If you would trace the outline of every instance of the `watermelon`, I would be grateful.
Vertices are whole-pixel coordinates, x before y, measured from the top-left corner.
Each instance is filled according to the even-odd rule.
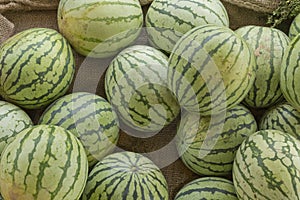
[[[23,31],[13,36],[2,44],[0,51],[0,95],[6,100],[27,109],[36,109],[44,107],[66,93],[72,81],[75,70],[75,64],[71,48],[64,37],[55,30],[46,28],[32,28]]]
[[[216,177],[201,177],[190,182],[180,189],[176,196],[174,200],[194,200],[198,199],[213,200],[219,199],[222,200],[236,200],[238,199],[236,195],[234,187],[233,182],[224,178]]]
[[[286,34],[278,29],[266,27],[250,25],[239,28],[236,31],[236,33],[243,37],[250,47],[253,49],[255,57],[256,63],[256,78],[252,87],[247,95],[244,100],[244,102],[247,106],[255,108],[265,108],[269,107],[282,100],[283,96],[280,87],[280,75],[281,65],[284,53],[286,51],[289,44],[290,40]]]
[[[119,136],[119,132],[117,116],[109,103],[103,98],[94,94],[83,92],[76,92],[60,98],[50,105],[43,113],[39,120],[39,124],[46,124],[60,126],[73,133],[82,143],[85,148],[90,166],[94,165],[99,160],[113,151],[117,143]]]
[[[135,45],[125,49],[113,59],[108,68],[105,75],[105,92],[108,99],[117,112],[120,119],[125,125],[120,128],[126,131],[130,129],[126,127],[142,132],[155,132],[160,130],[174,120],[180,110],[177,100],[167,86],[167,76],[168,64],[167,57],[161,52],[153,47],[142,45]]]
[[[177,132],[176,145],[179,154],[182,160],[187,167],[197,174],[218,176],[229,175],[232,171],[232,166],[236,152],[241,143],[250,135],[257,131],[257,125],[254,117],[248,109],[241,105],[236,105],[226,111],[226,116],[218,116],[200,117],[196,114],[190,113],[185,113],[183,116]]]
[[[285,199],[289,200],[294,199],[292,200],[300,199],[300,141],[286,133],[275,130],[261,130],[248,137],[242,144],[237,152],[233,167],[233,180],[237,195],[239,199],[244,200],[250,199],[263,200]]]
[[[289,28],[289,38],[292,39],[297,36],[300,32],[300,14],[298,14],[293,20]]]
[[[116,1],[106,0],[91,0],[87,1],[83,0],[61,0],[58,7],[57,16],[59,30],[68,40],[77,52],[85,56],[102,58],[109,57],[117,53],[121,49],[129,45],[139,36],[143,22],[143,13],[140,5],[139,0],[120,0]]]
[[[181,106],[190,112],[199,113],[203,116],[217,114],[241,102],[247,94],[252,86],[255,78],[254,68],[255,64],[254,56],[252,51],[243,39],[227,27],[223,27],[209,24],[194,28],[185,34],[176,44],[169,58],[168,79],[169,88],[174,92]]]
[[[210,0],[200,0],[196,1],[188,0],[155,0],[150,6],[147,13],[145,20],[150,43],[154,46],[169,53],[171,52],[174,46],[183,34],[195,27],[206,24],[213,24],[229,27],[229,20],[227,12],[223,5],[221,1],[217,0],[212,1]]]
[[[280,80],[280,84],[282,92],[286,100],[294,107],[299,111],[300,111],[300,98],[299,100],[300,92],[300,72],[298,68],[300,66],[298,61],[300,58],[300,34],[299,34],[291,41],[284,55],[281,69]]]
[[[0,101],[0,154],[1,154],[6,145],[12,141],[17,134],[23,130],[32,126],[33,126],[33,123],[31,119],[28,115],[27,113],[17,106],[8,102],[2,101]]]
[[[2,154],[0,164],[0,178],[1,194],[5,200],[13,200],[17,199],[28,200],[38,200],[42,199],[53,200],[58,200],[67,199],[72,200],[79,199],[85,186],[88,175],[88,161],[83,147],[79,140],[70,132],[58,126],[46,125],[40,125],[28,128],[19,133],[15,138],[5,149]]]
[[[300,112],[298,111],[292,106],[288,103],[282,103],[280,104],[275,106],[269,109],[262,117],[260,121],[259,127],[261,130],[265,130],[269,129],[278,130],[289,134],[299,139],[300,139]]]
[[[146,157],[140,154],[132,152],[127,152],[126,151],[112,154],[107,156],[96,164],[89,174],[86,186],[82,196],[82,200],[126,199],[129,200],[144,199],[161,200],[168,199],[168,187],[165,178],[159,168],[150,160]]]

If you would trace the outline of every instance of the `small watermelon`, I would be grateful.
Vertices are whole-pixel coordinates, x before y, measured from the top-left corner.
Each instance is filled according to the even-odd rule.
[[[167,57],[161,52],[152,47],[141,45],[134,45],[122,51],[110,64],[105,75],[105,91],[109,101],[117,112],[119,117],[126,125],[135,130],[146,132],[153,132],[161,130],[166,125],[173,121],[180,112],[180,108],[176,99],[173,94],[169,89],[166,83],[168,66]],[[120,127],[124,130],[126,127]]]
[[[150,6],[147,12],[146,19],[146,25],[150,43],[156,47],[170,53],[176,43],[182,35],[190,30],[195,27],[206,24],[213,24],[229,27],[229,20],[227,12],[223,5],[221,1],[217,0],[212,1],[210,0],[200,0],[196,1],[186,0],[155,0]]]
[[[187,167],[197,174],[219,176],[232,174],[232,166],[236,152],[241,143],[250,135],[257,131],[257,125],[254,117],[248,109],[241,105],[237,105],[227,110],[226,116],[222,116],[202,117],[192,113],[185,113],[182,118],[181,122],[178,129],[176,144],[177,149],[182,160]]]
[[[195,200],[199,199],[208,200],[238,200],[237,196],[236,195],[234,187],[233,182],[224,178],[216,177],[202,177],[192,181],[179,190],[174,200]]]
[[[284,55],[281,69],[280,84],[282,92],[286,100],[294,107],[299,111],[300,111],[300,97],[299,99],[300,93],[300,70],[298,69],[300,66],[299,62],[300,58],[300,34],[299,34],[291,41]]]
[[[277,199],[296,200],[300,199],[300,141],[286,133],[275,130],[261,130],[248,137],[242,144],[237,152],[233,167],[233,180],[238,198],[242,200],[248,199],[265,200],[273,200]]]
[[[284,53],[286,51],[289,44],[290,40],[286,34],[278,29],[267,27],[248,25],[240,28],[236,30],[236,33],[243,37],[250,47],[253,49],[255,57],[256,65],[256,78],[253,85],[248,94],[245,98],[244,102],[247,106],[255,108],[264,108],[269,107],[273,105],[283,99],[283,96],[280,87],[280,75],[281,65]]]
[[[71,84],[75,70],[75,65],[71,47],[63,37],[62,35],[55,30],[46,28],[32,28],[23,31],[13,36],[2,44],[0,51],[0,95],[6,100],[14,103],[22,107],[30,109],[35,109],[43,107],[47,105],[67,92],[68,89]]]
[[[5,149],[1,157],[0,166],[0,180],[1,194],[5,200],[13,200],[17,199],[28,200],[38,200],[42,199],[53,200],[60,200],[64,199],[72,200],[79,199],[85,186],[88,175],[88,161],[83,147],[79,140],[70,132],[60,127],[44,125],[38,125],[24,130],[18,134],[15,138]]]
[[[300,32],[300,12],[293,20],[290,26],[289,31],[289,38],[292,39],[297,36]]]
[[[88,158],[89,166],[91,166],[108,154],[112,152],[117,143],[119,136],[119,130],[117,117],[110,104],[103,98],[94,94],[83,92],[76,92],[60,98],[50,105],[43,113],[39,120],[39,124],[49,124],[63,127],[73,133],[82,143],[85,148]]]
[[[17,134],[23,130],[32,126],[33,126],[33,123],[31,119],[28,115],[27,113],[17,106],[8,102],[2,101],[0,101],[0,154],[1,154],[6,145],[12,141]]]
[[[152,161],[140,154],[131,152],[119,152],[106,156],[104,159],[97,163],[91,171],[88,177],[87,184],[82,196],[82,200],[95,200],[118,199],[136,200],[141,199],[164,200],[168,200],[168,187],[165,178],[160,170]]]
[[[288,103],[282,103],[280,104],[275,106],[269,109],[262,117],[260,121],[260,130],[265,130],[269,129],[278,130],[289,134],[299,139],[300,139],[300,112],[298,111],[292,106]]]
[[[57,15],[59,31],[66,37],[76,51],[81,54],[86,56],[103,58],[111,56],[117,53],[120,49],[124,48],[130,44],[139,36],[143,22],[143,13],[140,5],[139,0],[120,0],[116,1],[106,0],[88,0],[90,1],[82,0],[61,0],[58,7],[58,11]]]
[[[222,27],[210,24],[194,28],[185,34],[176,44],[169,58],[168,79],[169,88],[174,92],[181,106],[190,112],[199,113],[203,116],[217,114],[241,102],[247,94],[252,86],[255,78],[255,74],[254,70],[255,64],[254,56],[252,51],[243,39],[227,27]]]

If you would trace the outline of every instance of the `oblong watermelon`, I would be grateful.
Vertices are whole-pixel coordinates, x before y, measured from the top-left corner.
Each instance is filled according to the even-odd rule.
[[[239,199],[273,200],[276,199],[285,199],[289,200],[292,199],[296,200],[300,199],[300,141],[286,133],[275,130],[261,130],[248,137],[242,144],[237,152],[233,167],[233,180],[237,195]]]
[[[109,101],[117,112],[120,119],[126,125],[135,130],[146,132],[155,132],[160,130],[174,120],[180,110],[177,100],[167,86],[167,74],[168,66],[167,57],[161,52],[152,47],[141,45],[134,45],[124,50],[113,59],[108,68],[105,75],[105,92]],[[120,128],[124,130],[128,128],[123,126]]]
[[[255,67],[254,56],[252,51],[243,39],[227,27],[222,27],[210,24],[199,26],[186,33],[176,44],[169,58],[168,79],[169,88],[174,92],[181,106],[191,112],[199,113],[203,116],[213,114],[217,114],[241,102],[247,94],[252,86],[255,78],[254,67]]]
[[[290,134],[298,139],[300,139],[300,112],[296,110],[293,106],[288,103],[281,103],[281,104],[274,106],[265,112],[260,121],[259,128],[261,130],[265,130],[269,129],[278,130]]]
[[[187,184],[182,188],[179,191],[176,195],[174,199],[175,200],[194,200],[198,199],[213,200],[219,199],[220,200],[236,200],[238,199],[236,195],[234,187],[233,182],[224,178],[216,177],[202,177],[192,181]]]
[[[58,200],[67,199],[71,200],[79,199],[85,186],[88,175],[88,161],[83,147],[79,140],[70,132],[58,126],[44,125],[38,125],[24,130],[16,136],[14,140],[6,147],[2,154],[0,164],[0,183],[1,193],[4,199],[9,200],[19,199],[26,200],[38,199]]]
[[[27,113],[17,106],[8,102],[2,101],[0,101],[0,154],[1,154],[6,145],[12,141],[17,134],[23,130],[32,126],[33,126],[33,123],[31,119],[28,115]]]
[[[208,0],[200,0],[196,1],[186,0],[155,0],[150,6],[147,12],[146,19],[146,25],[150,43],[157,48],[170,53],[176,43],[180,38],[184,34],[193,28],[201,25],[208,24],[213,24],[229,27],[229,20],[227,12],[221,1],[217,0],[212,1]]]
[[[51,104],[43,113],[39,120],[39,124],[47,124],[60,126],[73,133],[82,143],[86,151],[90,167],[105,156],[113,151],[117,143],[119,136],[119,131],[117,115],[116,114],[109,103],[103,98],[97,95],[85,92],[76,92],[60,98]]]
[[[283,56],[288,47],[290,40],[285,33],[278,29],[267,27],[248,25],[250,26],[245,26],[238,29],[235,32],[244,38],[248,45],[253,49],[255,57],[256,65],[256,78],[252,87],[247,95],[244,100],[244,103],[248,106],[256,108],[264,108],[269,107],[273,105],[283,99],[283,96],[280,87],[280,77],[281,65],[283,58]]]
[[[300,93],[300,72],[298,69],[300,65],[299,64],[298,60],[300,60],[300,34],[299,34],[291,41],[284,55],[281,68],[280,84],[282,92],[286,100],[294,107],[299,111],[300,111],[300,97],[299,99]]]
[[[298,14],[293,20],[290,26],[289,31],[289,38],[292,39],[297,36],[300,32],[300,14]]]
[[[214,119],[210,117],[202,117],[192,113],[185,113],[182,117],[177,133],[176,147],[181,158],[185,165],[194,172],[201,175],[205,175],[222,176],[231,174],[235,154],[241,143],[250,135],[257,131],[257,124],[254,117],[248,109],[240,104],[227,110],[225,118],[213,115]]]
[[[71,47],[63,36],[53,29],[43,28],[32,28],[23,31],[13,36],[2,44],[0,51],[0,95],[6,100],[14,103],[22,107],[30,109],[35,109],[43,107],[47,105],[59,97],[66,93],[72,81],[75,70],[75,65]]]
[[[85,56],[102,58],[111,56],[117,53],[120,49],[124,48],[133,42],[139,35],[143,22],[143,13],[140,5],[139,0],[120,0],[116,1],[106,0],[91,0],[87,1],[83,0],[61,0],[58,7],[58,11],[57,15],[59,31],[65,36],[77,52]]]
[[[131,152],[119,152],[107,156],[95,165],[88,176],[87,184],[82,196],[82,200],[123,199],[134,200],[139,199],[168,200],[168,187],[165,178],[160,170],[152,161],[140,154]]]

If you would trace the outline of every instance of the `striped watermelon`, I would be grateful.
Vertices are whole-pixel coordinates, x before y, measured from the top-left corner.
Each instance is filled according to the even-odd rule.
[[[244,200],[250,199],[263,200],[273,200],[277,199],[296,200],[300,199],[300,141],[286,133],[274,130],[263,130],[257,132],[246,139],[242,144],[237,152],[233,167],[233,182],[239,199]]]
[[[91,0],[87,1],[83,0],[61,0],[58,7],[57,20],[58,18],[58,26],[60,31],[68,40],[76,51],[81,54],[86,56],[103,58],[111,56],[118,52],[121,49],[132,43],[139,35],[143,22],[143,15],[139,0],[120,0],[116,1],[106,0]]]
[[[27,115],[28,114],[18,107],[10,103],[4,101],[0,101],[0,154],[1,154],[6,145],[11,142],[18,133],[27,128],[28,128],[33,125],[31,118]]]
[[[181,106],[190,112],[201,113],[202,116],[213,114],[217,114],[241,102],[244,98],[252,86],[255,78],[254,69],[255,65],[253,53],[244,40],[227,27],[222,27],[210,24],[199,26],[186,33],[178,42],[175,46],[169,58],[168,84],[178,99]]]
[[[241,105],[237,105],[227,110],[225,118],[214,116],[214,120],[210,117],[200,117],[195,114],[189,113],[184,114],[178,129],[176,145],[178,152],[182,160],[187,167],[197,174],[218,176],[231,174],[233,161],[237,150],[241,143],[250,135],[257,131],[257,125],[254,117],[247,108]]]
[[[300,12],[294,19],[291,24],[289,30],[289,38],[292,39],[297,36],[300,32]]]
[[[140,154],[131,152],[120,152],[109,155],[96,164],[89,174],[86,186],[82,196],[82,200],[96,200],[113,199],[117,200],[122,199],[133,200],[142,199],[161,200],[168,199],[168,190],[167,183],[162,173],[156,165],[152,161]]]
[[[56,30],[44,28],[30,28],[15,35],[3,43],[0,49],[0,95],[6,100],[25,108],[32,109],[40,108],[48,104],[64,94],[68,90],[73,78],[75,70],[75,64],[71,48],[65,39]]]
[[[299,111],[300,111],[300,98],[299,100],[300,92],[300,73],[299,69],[300,65],[298,61],[300,60],[300,34],[299,34],[290,42],[289,46],[284,55],[281,70],[280,83],[281,89],[286,100],[294,107]]]
[[[254,52],[256,63],[256,78],[253,85],[248,94],[245,98],[244,103],[248,106],[256,108],[264,108],[269,107],[280,101],[283,97],[282,93],[280,89],[280,70],[284,52],[286,51],[289,44],[290,40],[286,34],[278,29],[266,27],[250,25],[242,27],[236,30],[236,33],[243,37],[245,40],[253,50]]]
[[[39,120],[39,124],[48,124],[60,126],[72,132],[82,143],[85,148],[90,166],[94,165],[97,161],[113,151],[119,137],[119,132],[117,116],[107,101],[101,97],[90,93],[82,92],[78,92],[64,96],[57,100],[48,107],[43,113]]]
[[[110,63],[105,76],[105,91],[108,99],[116,110],[120,119],[128,126],[138,131],[153,132],[160,130],[166,125],[168,124],[178,115],[180,108],[175,98],[167,86],[167,70],[168,66],[167,57],[162,53],[152,47],[141,45],[135,45],[124,50]],[[126,129],[126,127],[121,128]]]
[[[283,103],[270,108],[262,117],[259,126],[261,130],[265,130],[269,129],[278,130],[289,134],[299,139],[300,139],[300,113],[292,106],[288,103]]]
[[[232,182],[232,181],[223,178],[217,177],[203,177],[194,180],[187,184],[182,188],[179,191],[176,196],[174,200],[194,200],[198,199],[209,200],[236,200],[238,199],[235,192],[234,186]]]
[[[24,200],[38,200],[42,199],[53,200],[72,200],[79,199],[85,186],[88,175],[88,164],[86,155],[83,147],[78,139],[71,133],[60,127],[44,125],[39,125],[24,130],[18,134],[15,138],[5,149],[1,157],[0,166],[0,178],[1,194],[5,200],[13,200],[17,199]]]
[[[200,0],[196,1],[188,0],[155,0],[150,6],[147,13],[146,18],[146,25],[150,43],[156,47],[163,50],[167,52],[171,52],[175,44],[180,38],[185,33],[197,26],[208,24],[213,24],[229,27],[229,20],[227,12],[220,0]]]

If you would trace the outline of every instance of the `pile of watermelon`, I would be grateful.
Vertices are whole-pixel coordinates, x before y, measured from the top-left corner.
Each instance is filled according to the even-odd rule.
[[[0,193],[4,200],[23,199],[73,200],[78,199],[205,199],[290,199],[300,199],[300,17],[295,17],[288,34],[276,28],[248,25],[232,31],[226,9],[220,0],[153,0],[144,14],[139,0],[60,0],[57,12],[58,29],[44,28],[31,28],[15,34],[0,46],[0,163]],[[170,193],[168,179],[161,169],[160,162],[151,158],[150,154],[123,150],[119,145],[122,133],[138,138],[148,138],[156,135],[172,123],[176,123],[177,127],[173,150],[187,168],[199,177],[177,189],[176,194]],[[75,54],[99,60],[111,59],[104,75],[104,95],[72,90],[77,70]],[[137,40],[143,32],[147,34],[147,44],[136,44]],[[34,110],[42,113],[37,120],[30,115]]]

